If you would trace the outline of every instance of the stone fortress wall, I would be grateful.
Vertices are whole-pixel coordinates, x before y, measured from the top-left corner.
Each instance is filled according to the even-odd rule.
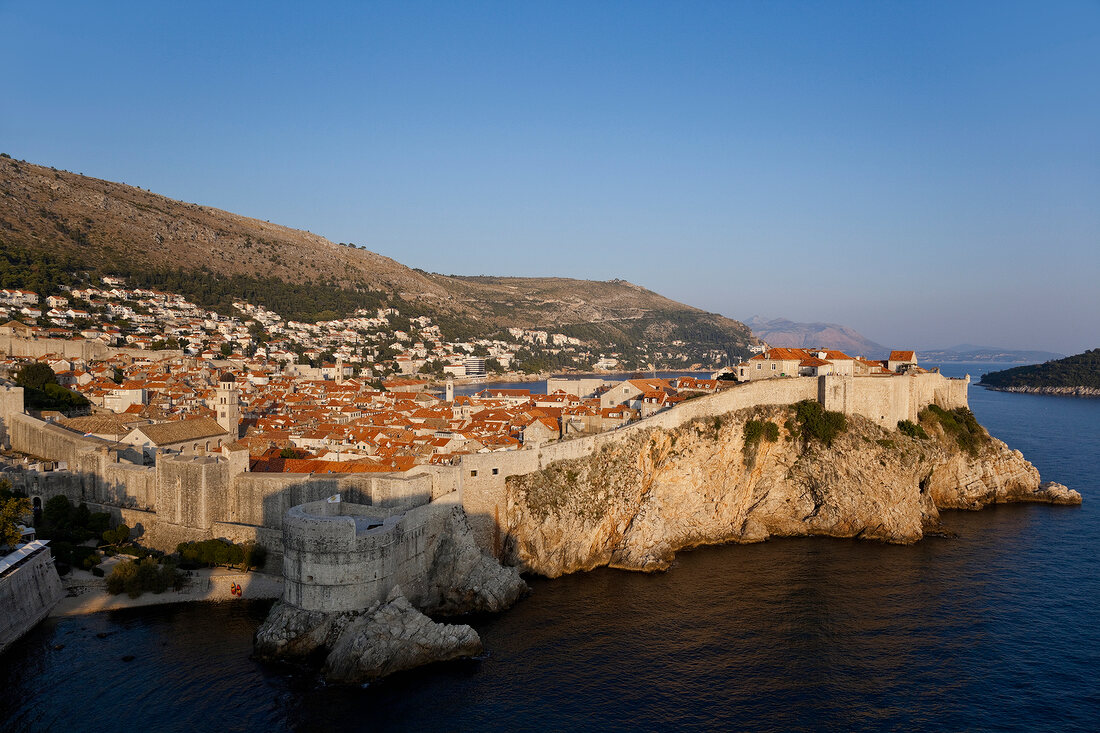
[[[516,451],[464,455],[459,468],[460,495],[478,541],[483,548],[497,550],[497,532],[506,514],[506,479],[510,476],[532,473],[558,461],[586,457],[630,434],[657,428],[669,430],[701,418],[707,418],[758,405],[786,405],[809,399],[818,401],[827,409],[865,417],[886,428],[894,428],[900,420],[916,421],[920,410],[932,403],[947,409],[967,407],[969,379],[950,379],[933,372],[905,375],[856,377],[833,375],[768,379],[742,383],[713,394],[686,402],[642,420],[611,431]]]
[[[53,568],[51,552],[44,546],[15,567],[0,574],[0,623],[0,655],[10,645],[47,616],[49,612],[65,594],[57,573]]]
[[[38,358],[49,355],[54,355],[69,359],[77,359],[102,361],[118,355],[124,355],[136,358],[149,358],[153,353],[157,359],[183,357],[183,350],[162,350],[154,352],[136,347],[111,347],[99,341],[82,339],[28,338],[11,334],[0,334],[0,352],[15,357]]]
[[[431,519],[444,508],[463,508],[479,547],[496,555],[499,551],[499,529],[507,521],[506,478],[536,471],[558,461],[589,456],[605,445],[654,428],[671,429],[696,420],[759,405],[790,404],[807,399],[819,400],[827,409],[862,415],[889,429],[902,419],[916,420],[918,412],[930,403],[947,409],[967,406],[968,380],[947,379],[935,372],[901,376],[859,377],[834,376],[781,378],[744,383],[685,403],[613,431],[510,451],[465,455],[458,466],[418,466],[403,474],[249,474],[245,457],[232,454],[158,454],[155,467],[128,463],[123,452],[102,440],[84,437],[23,414],[22,391],[6,386],[0,394],[0,417],[10,449],[47,459],[67,461],[67,471],[24,472],[19,486],[42,503],[61,493],[75,502],[83,501],[145,531],[148,544],[172,551],[178,542],[216,537],[262,543],[272,555],[272,564],[286,560],[287,599],[302,608],[324,603],[347,604],[382,597],[396,584],[413,597],[444,525]],[[338,506],[324,501],[338,493],[344,499]],[[357,557],[355,569],[343,557]]]
[[[425,593],[427,579],[437,545],[446,526],[445,521],[456,501],[452,498],[405,510],[384,508],[341,501],[322,500],[293,507],[287,512],[283,526],[284,558],[284,600],[304,610],[332,612],[358,610],[383,601],[399,585],[404,595],[414,601]]]

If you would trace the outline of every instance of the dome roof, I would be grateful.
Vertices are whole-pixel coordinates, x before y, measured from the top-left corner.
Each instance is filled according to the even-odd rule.
[[[232,383],[236,381],[235,375],[229,372],[226,372],[221,374],[219,378],[219,382],[228,382]]]

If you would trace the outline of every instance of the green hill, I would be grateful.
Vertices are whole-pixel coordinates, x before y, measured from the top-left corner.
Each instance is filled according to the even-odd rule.
[[[1100,389],[1100,349],[1093,349],[1083,353],[1036,365],[1022,366],[985,374],[982,378],[980,384],[997,389],[1017,391],[1032,391],[1081,388],[1090,389]]]
[[[228,313],[235,298],[271,308],[287,319],[313,321],[344,317],[358,308],[397,307],[405,317],[430,316],[451,340],[498,336],[509,327],[550,331],[580,338],[596,350],[621,353],[626,364],[643,365],[672,343],[692,361],[708,362],[706,355],[744,356],[756,341],[743,323],[677,302],[623,280],[593,281],[552,278],[471,277],[427,273],[352,244],[334,243],[318,235],[200,205],[172,200],[142,189],[0,156],[0,287],[24,287],[45,296],[65,286],[97,281],[104,274],[126,276],[128,284],[177,292],[206,307]]]

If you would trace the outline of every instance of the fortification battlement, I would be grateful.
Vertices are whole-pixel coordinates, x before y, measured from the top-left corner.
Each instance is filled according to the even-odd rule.
[[[451,511],[449,502],[423,506],[404,512],[391,513],[372,506],[326,500],[320,500],[292,507],[284,517],[282,529],[284,590],[284,601],[306,610],[340,611],[361,609],[384,600],[397,584],[414,595],[422,590],[431,557],[430,546],[440,532],[428,532],[428,524],[438,514]]]
[[[404,511],[350,502],[329,498],[292,507],[288,510],[283,523],[285,543],[292,543],[297,549],[308,550],[333,542],[345,545],[348,550],[354,550],[359,537],[369,537],[376,538],[386,533],[391,533],[398,527],[405,515]]]

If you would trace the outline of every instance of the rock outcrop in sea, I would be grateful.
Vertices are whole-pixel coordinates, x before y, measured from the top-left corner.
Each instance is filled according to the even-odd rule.
[[[463,511],[457,507],[440,512],[438,538],[427,574],[417,588],[409,588],[409,598],[399,585],[394,587],[385,600],[354,611],[328,612],[304,610],[284,601],[277,602],[255,634],[254,647],[257,657],[267,660],[302,661],[324,657],[322,673],[328,682],[358,683],[435,662],[474,656],[482,652],[481,639],[470,625],[438,623],[424,614],[451,616],[469,613],[500,612],[510,607],[528,590],[516,567],[505,567],[476,547]]]
[[[938,525],[940,509],[976,509],[995,503],[1028,501],[1067,504],[1080,504],[1081,495],[1057,484],[1041,484],[1038,471],[1020,453],[991,437],[970,417],[972,436],[949,419],[946,426],[931,418],[920,427],[928,437],[912,437],[897,430],[887,430],[860,416],[847,416],[847,427],[828,445],[802,436],[792,408],[768,405],[693,422],[672,430],[657,429],[633,436],[592,456],[558,463],[534,474],[510,477],[504,562],[550,577],[601,566],[647,571],[667,569],[677,550],[705,544],[759,542],[774,536],[820,535],[912,544]],[[747,421],[772,424],[774,442],[761,438],[745,447]]]
[[[359,611],[330,613],[304,611],[282,601],[278,602],[255,635],[255,653],[262,659],[301,660],[324,655],[323,675],[328,682],[353,683],[377,679],[393,673],[435,662],[474,656],[482,651],[481,639],[470,625],[437,623],[415,608],[397,587],[388,600]]]
[[[1080,386],[997,386],[982,384],[985,388],[993,390],[1014,393],[1035,394],[1061,396],[1090,397],[1100,397],[1100,388]]]
[[[590,456],[557,462],[538,472],[508,477],[502,565],[475,545],[464,511],[456,507],[439,516],[430,570],[406,596],[398,586],[385,600],[363,609],[333,613],[310,612],[280,601],[256,634],[256,653],[266,659],[324,658],[323,674],[330,681],[355,683],[432,662],[476,655],[481,652],[481,640],[471,626],[436,623],[426,615],[505,611],[527,590],[518,570],[552,576],[604,566],[643,571],[668,569],[677,550],[705,544],[762,542],[770,537],[818,535],[911,544],[938,527],[942,509],[973,509],[1004,502],[1081,503],[1080,494],[1054,482],[1041,483],[1038,471],[1017,451],[988,435],[965,408],[951,412],[931,406],[920,423],[889,431],[861,416],[816,412],[807,419],[797,405],[756,407],[697,420],[672,429],[659,428],[630,434]],[[836,429],[824,436],[830,419]]]

